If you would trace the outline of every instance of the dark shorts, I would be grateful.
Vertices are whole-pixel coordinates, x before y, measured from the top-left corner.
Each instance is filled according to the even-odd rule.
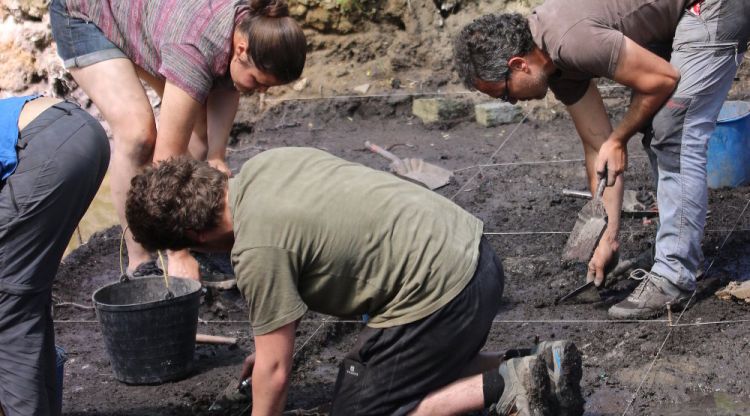
[[[416,408],[423,398],[432,392],[457,380],[469,362],[476,357],[485,343],[493,320],[497,314],[503,289],[503,273],[502,264],[489,243],[482,237],[479,248],[480,254],[476,272],[467,287],[449,303],[428,317],[409,324],[381,329],[367,327],[360,333],[356,346],[341,363],[334,393],[332,416],[378,415],[404,415]]]
[[[49,7],[50,13],[50,20],[53,37],[56,43],[58,55],[63,59],[65,68],[82,68],[105,60],[128,57],[116,46],[112,43],[94,23],[69,15],[65,0],[52,0]]]
[[[51,313],[51,288],[63,253],[77,225],[96,193],[108,166],[110,151],[106,133],[94,118],[73,103],[59,103],[43,112],[21,131],[18,149],[19,162],[16,171],[0,184],[0,401],[6,416],[33,415],[55,415],[55,356],[53,323]]]

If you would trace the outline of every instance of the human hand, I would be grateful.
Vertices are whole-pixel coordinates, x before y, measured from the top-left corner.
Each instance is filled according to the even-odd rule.
[[[619,248],[619,243],[614,239],[604,235],[600,240],[588,265],[588,270],[586,278],[586,282],[594,281],[596,287],[600,287],[604,282],[608,268],[611,262],[617,261],[617,252]]]
[[[610,138],[602,144],[599,150],[595,164],[596,172],[601,179],[607,174],[607,186],[614,186],[617,177],[623,173],[627,167],[627,150],[624,144],[619,141]]]
[[[218,170],[227,175],[227,177],[232,177],[232,173],[225,161],[222,159],[208,159],[207,161],[210,166]]]
[[[249,355],[245,358],[243,362],[242,369],[240,377],[240,385],[245,380],[249,379],[252,374],[255,362],[255,357],[256,359],[255,353]]]

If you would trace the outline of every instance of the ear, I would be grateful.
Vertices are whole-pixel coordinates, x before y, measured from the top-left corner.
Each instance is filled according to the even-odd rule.
[[[528,63],[525,58],[518,56],[513,56],[508,62],[508,66],[511,70],[516,71],[521,71],[526,72],[528,69]]]
[[[233,37],[233,58],[241,58],[247,56],[248,46],[248,41],[246,37],[240,33],[236,31]]]

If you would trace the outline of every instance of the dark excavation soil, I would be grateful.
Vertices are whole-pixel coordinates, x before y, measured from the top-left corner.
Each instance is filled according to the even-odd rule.
[[[749,187],[709,191],[709,216],[704,244],[707,270],[689,310],[681,317],[680,324],[707,323],[700,326],[669,327],[664,319],[647,322],[617,323],[608,321],[607,307],[626,296],[638,282],[626,280],[605,291],[605,302],[556,305],[553,300],[585,281],[585,265],[562,263],[560,255],[584,200],[562,196],[562,188],[586,189],[581,146],[570,120],[558,117],[544,123],[535,117],[520,123],[485,129],[469,119],[431,128],[410,115],[411,99],[398,97],[377,99],[290,101],[278,104],[255,122],[236,125],[228,159],[235,173],[244,161],[266,149],[282,146],[312,146],[377,169],[387,169],[387,161],[365,149],[363,143],[368,139],[403,157],[419,157],[457,171],[452,183],[438,191],[484,221],[488,238],[503,260],[507,280],[501,309],[485,349],[502,350],[532,344],[535,340],[572,339],[584,354],[583,388],[587,415],[621,415],[634,396],[628,415],[750,414],[750,365],[748,361],[750,330],[747,323],[708,324],[712,322],[748,319],[750,305],[718,300],[712,293],[730,281],[750,279],[750,214],[745,210],[750,200]],[[130,386],[115,380],[94,311],[64,304],[55,309],[57,343],[67,349],[63,411],[68,415],[249,415],[249,401],[220,401],[215,412],[207,410],[230,384],[237,384],[242,360],[254,348],[243,299],[236,290],[208,293],[201,307],[198,332],[238,337],[239,347],[197,345],[194,372],[184,380],[153,386]],[[326,414],[340,357],[354,344],[360,323],[344,322],[309,313],[297,332],[297,349],[287,410],[307,410],[296,414]],[[93,290],[119,279],[119,227],[100,233],[65,259],[57,277],[54,293],[57,301],[90,305]],[[622,257],[634,256],[651,247],[656,227],[638,218],[622,219]],[[626,189],[653,189],[648,162],[637,138],[631,140]],[[217,258],[220,267],[226,267],[225,258]]]

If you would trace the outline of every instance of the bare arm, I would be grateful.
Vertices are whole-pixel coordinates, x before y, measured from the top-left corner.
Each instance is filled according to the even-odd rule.
[[[252,373],[253,416],[272,416],[281,415],[286,403],[289,375],[291,371],[296,325],[295,321],[267,334],[255,337],[255,360]]]
[[[218,88],[211,91],[208,98],[207,105],[207,140],[208,148],[206,156],[208,163],[230,175],[231,173],[225,163],[227,144],[229,137],[238,108],[240,93],[234,90]]]
[[[154,162],[185,154],[187,150],[196,115],[201,108],[201,104],[180,88],[170,82],[166,81],[163,93],[156,144],[153,158]]]
[[[614,76],[614,80],[633,89],[634,93],[633,99],[623,119],[612,132],[606,142],[602,145],[595,167],[597,172],[603,173],[606,167],[608,174],[608,186],[613,185],[617,176],[623,173],[627,166],[627,157],[626,146],[628,141],[663,105],[675,89],[680,77],[678,70],[668,62],[640,46],[629,38],[625,37],[618,63]]]
[[[601,97],[594,81],[591,81],[585,95],[577,102],[567,108],[572,118],[582,142],[584,150],[586,171],[592,195],[596,190],[599,177],[595,168],[595,162],[601,147],[612,133],[612,127]],[[596,279],[599,284],[603,281],[605,267],[619,248],[618,237],[620,225],[620,215],[622,203],[623,185],[623,180],[620,175],[613,186],[605,189],[603,200],[608,219],[606,229],[595,252],[589,265],[589,280]]]

